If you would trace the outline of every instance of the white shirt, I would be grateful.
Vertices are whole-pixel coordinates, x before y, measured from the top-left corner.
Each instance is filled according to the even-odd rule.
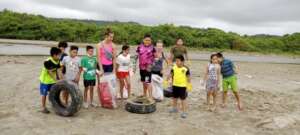
[[[130,64],[130,54],[129,54],[126,56],[125,56],[122,54],[120,54],[117,58],[116,62],[119,66],[118,71],[121,72],[129,72]]]
[[[75,80],[76,77],[79,71],[80,65],[80,58],[78,57],[77,56],[73,58],[69,56],[65,56],[62,61],[62,64],[66,67],[66,71],[65,75],[64,75],[67,80]]]

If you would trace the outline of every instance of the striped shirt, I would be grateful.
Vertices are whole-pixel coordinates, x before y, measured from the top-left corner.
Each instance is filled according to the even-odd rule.
[[[227,59],[224,59],[221,65],[221,71],[223,78],[226,78],[231,76],[235,74],[234,71],[234,66],[232,61]]]

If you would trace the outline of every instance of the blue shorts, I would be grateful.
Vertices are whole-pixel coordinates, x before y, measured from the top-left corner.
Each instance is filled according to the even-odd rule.
[[[45,96],[47,96],[49,91],[50,91],[51,87],[53,84],[46,84],[40,83],[40,95]]]

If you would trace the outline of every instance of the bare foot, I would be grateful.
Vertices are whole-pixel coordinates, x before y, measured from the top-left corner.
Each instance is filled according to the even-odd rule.
[[[243,110],[242,106],[239,104],[237,104],[238,110],[241,111]]]
[[[211,112],[216,112],[217,107],[215,106],[213,106],[211,110],[213,111]]]
[[[39,111],[45,114],[49,114],[50,112],[47,108],[43,108],[43,110]]]
[[[211,106],[208,106],[207,109],[207,111],[212,112],[212,110]]]

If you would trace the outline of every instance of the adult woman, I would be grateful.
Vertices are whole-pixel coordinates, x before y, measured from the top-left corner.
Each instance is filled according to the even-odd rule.
[[[170,61],[175,62],[175,58],[179,56],[184,56],[185,60],[189,61],[187,60],[189,60],[188,57],[187,49],[184,45],[183,43],[183,39],[179,38],[176,40],[176,45],[173,46],[170,50]]]
[[[114,42],[113,44],[114,33],[110,30],[112,29],[108,28],[105,33],[105,39],[98,44],[97,47],[97,59],[100,69],[101,72],[105,74],[108,73],[115,73],[116,61],[116,48]]]

